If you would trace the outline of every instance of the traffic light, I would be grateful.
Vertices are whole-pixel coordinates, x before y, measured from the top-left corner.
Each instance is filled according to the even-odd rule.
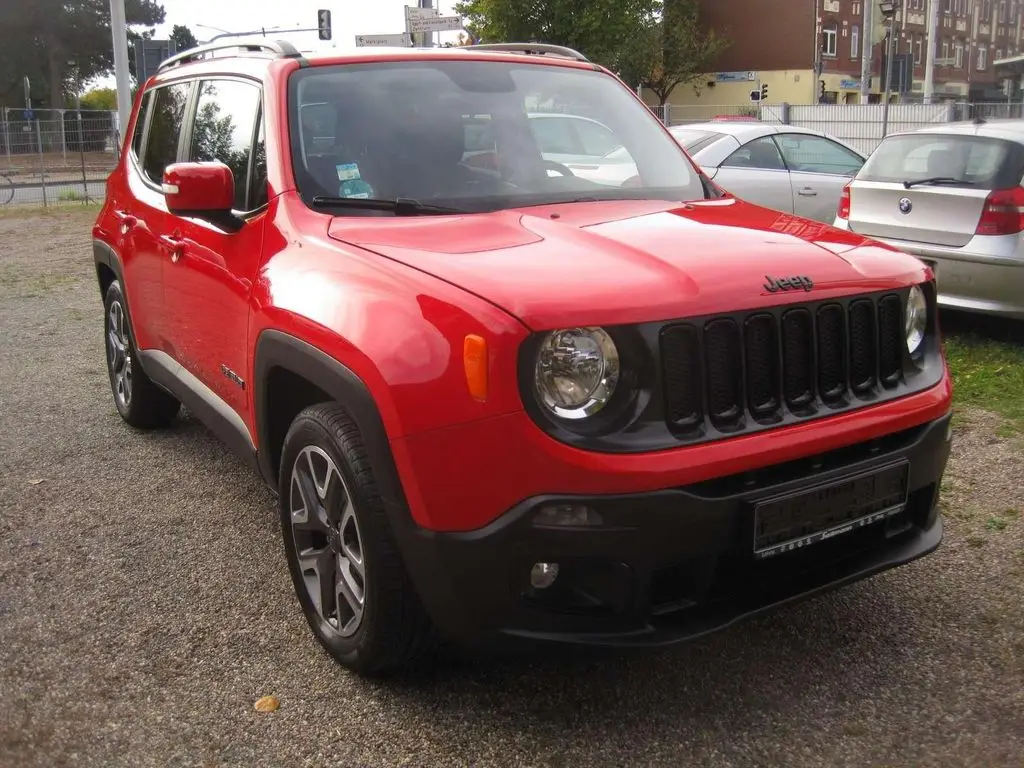
[[[826,84],[824,80],[819,80],[819,98],[823,99],[825,96],[825,88]]]
[[[331,40],[332,35],[331,24],[331,11],[326,9],[320,9],[318,12],[318,31],[320,40]]]
[[[763,101],[767,100],[768,96],[768,86],[766,83],[761,86],[760,100]]]

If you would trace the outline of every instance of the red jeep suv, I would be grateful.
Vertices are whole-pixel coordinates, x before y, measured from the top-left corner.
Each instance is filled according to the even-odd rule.
[[[104,305],[107,360],[115,406],[129,426],[150,430],[170,424],[183,406],[252,464],[278,495],[285,554],[300,606],[316,638],[340,664],[366,674],[406,665],[440,640],[476,649],[558,645],[657,646],[701,635],[752,615],[898,566],[937,549],[943,534],[936,499],[950,449],[951,386],[938,333],[934,276],[921,261],[851,233],[744,202],[713,186],[638,97],[614,75],[570,49],[530,43],[303,54],[285,42],[214,42],[173,57],[139,90],[121,158],[94,229],[94,257]],[[555,112],[583,120],[537,119]]]

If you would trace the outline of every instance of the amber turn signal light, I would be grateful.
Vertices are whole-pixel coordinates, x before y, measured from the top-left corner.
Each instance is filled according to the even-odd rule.
[[[464,343],[464,362],[466,378],[470,394],[479,401],[486,401],[488,394],[488,362],[487,345],[485,339],[477,335],[471,334],[466,336]]]

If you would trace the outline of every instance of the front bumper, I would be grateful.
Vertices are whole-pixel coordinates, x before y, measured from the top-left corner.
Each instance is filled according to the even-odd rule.
[[[684,487],[624,495],[535,497],[522,503],[483,529],[460,533],[436,533],[411,524],[400,532],[407,566],[436,625],[448,638],[475,646],[549,642],[613,646],[659,646],[693,638],[789,602],[841,586],[926,555],[939,547],[943,527],[937,511],[938,491],[950,452],[949,413],[934,421],[823,454]],[[906,505],[897,515],[794,551],[761,560],[754,558],[754,502],[901,462],[908,462]],[[534,526],[535,511],[551,503],[585,505],[598,512],[604,524],[593,528],[555,529]],[[561,568],[555,587],[538,591],[529,585],[529,571],[535,562],[558,562]]]

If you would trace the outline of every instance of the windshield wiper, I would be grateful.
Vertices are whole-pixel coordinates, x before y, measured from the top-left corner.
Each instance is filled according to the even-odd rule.
[[[968,180],[948,177],[936,177],[914,180],[902,181],[903,185],[907,190],[913,186],[925,184],[958,184],[974,186],[974,182]]]
[[[427,215],[462,214],[469,212],[461,209],[424,204],[414,199],[408,198],[398,198],[394,200],[367,198],[356,198],[317,196],[311,200],[313,207],[340,207],[372,210],[391,211],[400,216]]]

